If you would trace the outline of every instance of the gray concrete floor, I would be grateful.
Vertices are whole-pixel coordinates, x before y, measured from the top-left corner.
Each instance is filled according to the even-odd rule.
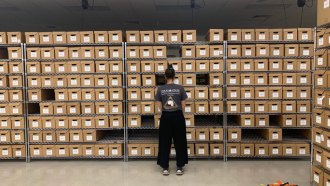
[[[156,165],[155,161],[144,161],[133,161],[126,163],[119,161],[35,161],[30,163],[14,162],[0,162],[0,185],[7,186],[83,186],[105,185],[114,186],[150,186],[188,186],[202,185],[215,186],[258,186],[261,184],[265,184],[279,180],[288,181],[296,183],[300,186],[308,186],[310,177],[310,161],[304,161],[233,161],[227,162],[210,160],[190,161],[183,176],[179,177],[174,174],[175,168],[175,163],[171,161],[171,175],[167,177],[160,175],[160,168]]]

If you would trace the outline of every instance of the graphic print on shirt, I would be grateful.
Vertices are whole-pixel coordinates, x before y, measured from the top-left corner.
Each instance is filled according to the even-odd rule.
[[[167,110],[177,109],[178,107],[178,106],[172,97],[173,96],[169,96],[166,102],[165,103],[164,108]]]

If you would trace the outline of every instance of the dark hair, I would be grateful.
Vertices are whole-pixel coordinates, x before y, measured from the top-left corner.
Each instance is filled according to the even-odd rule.
[[[168,65],[168,67],[165,72],[165,77],[168,79],[174,79],[175,75],[175,71],[172,64]]]

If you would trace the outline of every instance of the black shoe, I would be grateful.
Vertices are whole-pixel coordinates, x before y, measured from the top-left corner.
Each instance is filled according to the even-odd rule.
[[[180,176],[184,174],[184,172],[182,167],[178,167],[176,171],[176,175]]]
[[[167,176],[170,174],[169,170],[167,169],[163,169],[162,171],[162,175]]]

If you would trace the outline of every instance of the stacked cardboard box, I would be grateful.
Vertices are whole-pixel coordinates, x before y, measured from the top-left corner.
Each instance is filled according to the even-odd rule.
[[[208,127],[204,128],[194,128],[200,124],[195,122],[196,115],[221,115],[223,112],[223,106],[222,97],[223,91],[222,87],[223,83],[223,57],[224,53],[223,45],[219,44],[223,39],[223,30],[211,29],[207,39],[215,43],[211,45],[201,44],[186,44],[192,42],[196,42],[196,30],[191,30],[143,31],[126,31],[127,49],[127,84],[128,114],[129,112],[127,123],[129,130],[143,129],[157,129],[159,126],[160,113],[154,101],[155,89],[158,86],[165,83],[164,73],[170,63],[176,71],[175,83],[185,86],[188,97],[185,110],[184,109],[187,129],[187,138],[190,145],[194,145],[195,141],[205,142],[205,144],[195,143],[196,153],[200,147],[200,153],[204,152],[206,156],[210,156],[209,152],[222,157],[223,150],[213,152],[214,148],[218,149],[223,140],[223,129],[218,125],[212,126],[217,128]],[[147,151],[148,156],[156,156],[159,150],[149,150],[155,147],[149,146],[135,146],[133,141],[131,145],[132,153],[128,154],[132,157],[137,156],[147,156],[143,151]],[[187,43],[179,46],[180,54],[179,58],[168,58],[167,45],[171,45],[172,42],[182,42]],[[146,120],[149,116],[153,117],[154,122],[149,122]],[[211,149],[207,144],[212,140]],[[198,156],[193,149],[191,154]]]
[[[317,0],[317,23],[318,27],[316,31],[316,45],[317,49],[315,53],[314,74],[314,81],[315,89],[313,97],[314,104],[313,113],[313,122],[314,126],[313,131],[313,144],[314,142],[313,151],[313,164],[312,177],[314,185],[329,185],[330,183],[329,174],[330,176],[330,168],[328,164],[330,156],[329,157],[330,150],[328,142],[329,138],[330,128],[329,99],[330,75],[329,77],[330,57],[329,49],[330,45],[330,5],[329,1]]]
[[[44,157],[69,157],[73,156],[84,157],[98,156],[115,157],[123,156],[122,144],[111,145],[111,143],[123,140],[123,130],[115,140],[112,136],[113,129],[123,129],[124,125],[124,96],[125,90],[123,86],[123,52],[122,43],[123,39],[121,31],[97,31],[93,32],[45,32],[25,33],[27,42],[27,68],[28,102],[28,119],[30,150],[31,158]]]
[[[228,156],[249,156],[253,157],[266,156],[273,156],[272,151],[273,145],[279,149],[276,156],[310,156],[310,144],[305,142],[310,140],[311,103],[312,81],[312,75],[311,71],[313,51],[313,31],[309,28],[300,28],[296,29],[229,29],[226,33],[228,41],[228,59],[226,63],[227,74],[226,78],[228,86],[226,90],[227,99],[228,127],[227,133],[228,139]],[[302,137],[301,141],[297,140],[297,144],[292,144],[285,140],[295,134]],[[297,153],[300,149],[296,150],[302,146],[305,148],[305,153]],[[257,150],[262,147],[264,153],[257,153]],[[260,144],[263,140],[266,144]]]
[[[22,50],[19,44],[25,39],[20,32],[0,32],[0,45],[4,45],[9,44],[9,46],[3,47],[0,50],[0,159],[17,158],[24,158],[26,153],[25,148],[25,132],[23,110],[23,73]]]

